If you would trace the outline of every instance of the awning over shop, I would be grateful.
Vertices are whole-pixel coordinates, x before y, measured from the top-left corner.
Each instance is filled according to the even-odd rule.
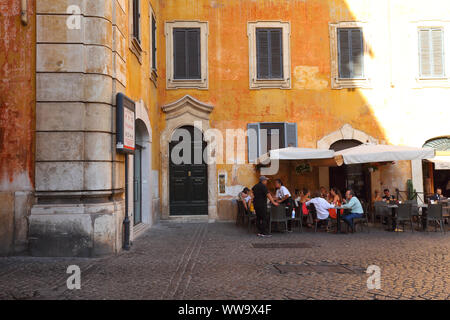
[[[359,146],[336,152],[335,157],[336,162],[339,166],[343,164],[357,164],[361,163],[384,162],[408,160],[431,159],[435,157],[435,150],[431,148],[417,148],[404,146],[384,145],[364,144]]]
[[[335,154],[333,150],[320,149],[304,148],[289,147],[287,148],[272,150],[265,154],[261,156],[257,159],[257,163],[262,165],[269,164],[273,160],[317,160],[328,159],[332,160]]]

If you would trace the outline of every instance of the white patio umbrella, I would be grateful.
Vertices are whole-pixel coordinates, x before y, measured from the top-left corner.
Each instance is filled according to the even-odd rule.
[[[363,144],[362,145],[340,151],[335,153],[335,158],[336,162],[339,166],[343,164],[353,164],[377,162],[385,162],[405,160],[429,159],[435,157],[435,150],[431,148],[419,148],[404,146],[385,145]]]
[[[258,158],[257,161],[258,164],[267,164],[273,160],[304,160],[327,159],[332,159],[335,154],[333,150],[307,148],[287,147],[287,148],[272,150]]]

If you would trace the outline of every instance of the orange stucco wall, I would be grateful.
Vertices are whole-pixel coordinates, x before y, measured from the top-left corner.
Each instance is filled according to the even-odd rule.
[[[330,84],[330,57],[329,22],[355,20],[350,9],[344,0],[316,0],[290,1],[286,0],[270,1],[266,0],[246,1],[233,0],[221,1],[199,0],[175,0],[171,1],[160,1],[159,28],[163,29],[165,21],[180,20],[208,21],[209,26],[208,47],[209,90],[188,89],[166,90],[165,85],[165,38],[159,33],[159,68],[160,80],[158,84],[160,106],[174,101],[188,94],[215,107],[211,117],[211,126],[220,130],[231,129],[246,129],[249,122],[296,122],[298,126],[298,146],[316,148],[318,140],[347,123],[379,140],[384,140],[384,134],[364,96],[359,89],[332,90]],[[283,21],[290,21],[291,72],[292,82],[291,89],[267,89],[253,90],[249,89],[249,43],[247,35],[247,22],[264,20]],[[256,181],[256,172],[252,166],[219,165],[218,170],[227,171],[228,185],[250,185]],[[318,184],[317,176],[313,184],[309,178],[304,185]],[[162,116],[160,126],[164,127],[165,120]]]

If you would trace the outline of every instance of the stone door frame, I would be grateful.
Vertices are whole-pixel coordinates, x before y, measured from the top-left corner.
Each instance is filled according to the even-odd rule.
[[[210,128],[209,121],[211,112],[213,111],[214,107],[198,100],[189,95],[187,95],[172,103],[162,106],[162,110],[165,115],[165,128],[161,133],[160,139],[161,157],[161,188],[162,192],[161,197],[162,219],[169,219],[170,214],[169,193],[169,143],[175,130],[183,126],[193,126],[202,131],[206,143],[210,142],[206,133]],[[208,220],[218,220],[217,207],[217,171],[215,162],[207,161],[208,199]]]

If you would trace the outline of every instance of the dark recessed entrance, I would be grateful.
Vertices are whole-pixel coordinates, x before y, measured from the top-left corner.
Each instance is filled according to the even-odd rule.
[[[330,167],[329,178],[331,187],[337,188],[342,192],[343,196],[348,189],[352,189],[360,199],[370,200],[371,190],[370,191],[371,184],[369,170],[364,170],[364,166],[361,164],[356,164],[352,165],[343,165],[339,167]],[[360,141],[354,140],[341,140],[334,143],[329,148],[335,152],[358,146],[362,144]]]
[[[206,143],[203,139],[203,135],[201,131],[191,126],[185,126],[176,130],[169,146],[169,193],[170,215],[208,215],[208,192],[207,165],[203,158],[204,150],[206,147]]]

